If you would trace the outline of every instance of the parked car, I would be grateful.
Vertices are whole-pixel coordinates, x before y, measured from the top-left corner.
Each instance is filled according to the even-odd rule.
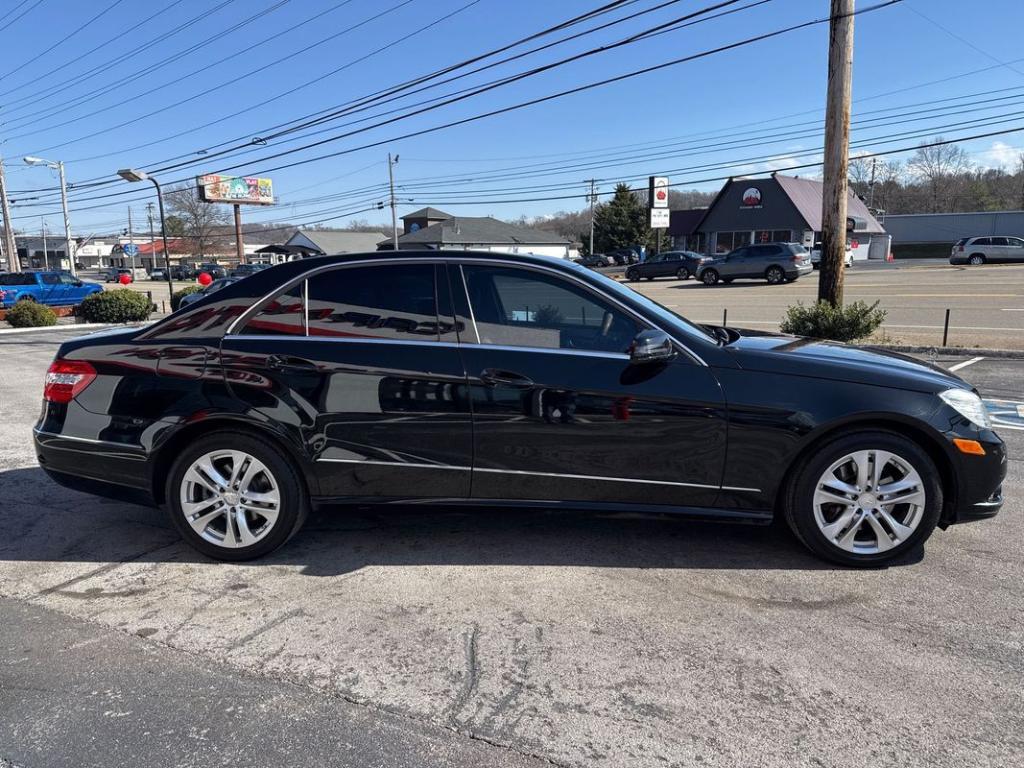
[[[224,277],[213,281],[210,285],[200,291],[183,296],[180,301],[179,308],[189,305],[217,291],[242,279],[238,277]]]
[[[221,265],[214,263],[205,263],[199,265],[196,269],[196,274],[203,273],[209,274],[213,279],[223,278],[227,276],[226,269]]]
[[[604,267],[613,266],[615,263],[614,259],[603,254],[593,254],[581,257],[575,262],[585,267],[597,268]]]
[[[174,280],[185,280],[193,278],[196,274],[194,269],[192,267],[185,265],[171,265],[171,278]]]
[[[0,308],[9,308],[19,301],[30,301],[53,306],[73,306],[81,303],[84,298],[94,293],[101,292],[104,288],[97,283],[83,281],[66,272],[56,271],[29,271],[23,272],[0,274]]]
[[[43,408],[33,435],[40,466],[60,484],[101,495],[163,506],[184,540],[204,554],[231,561],[269,554],[298,531],[311,507],[338,502],[500,506],[535,504],[603,510],[627,509],[767,524],[778,514],[817,555],[850,566],[876,566],[918,547],[939,527],[991,517],[1000,509],[1007,453],[978,394],[955,374],[895,353],[775,334],[698,326],[600,273],[561,260],[485,253],[424,251],[392,256],[350,254],[294,261],[225,286],[150,326],[79,337],[62,343],[46,377]]]
[[[135,279],[133,270],[129,268],[109,268],[102,273],[103,278],[105,283],[120,282],[121,275],[127,275],[133,283]]]
[[[271,266],[270,264],[254,263],[249,264],[241,264],[232,270],[229,274],[230,277],[235,277],[240,278],[248,276]]]
[[[606,252],[606,256],[611,258],[616,265],[626,265],[636,263],[640,261],[640,250],[635,247],[628,247]]]
[[[821,256],[821,243],[817,243],[814,248],[810,252],[810,259],[813,269],[819,269]],[[854,266],[854,253],[848,243],[844,257],[845,268],[849,269]]]
[[[711,258],[699,265],[696,277],[706,285],[714,285],[719,282],[730,283],[735,279],[764,279],[770,284],[780,284],[793,281],[813,270],[807,251],[802,245],[794,243],[770,243],[744,246],[736,249],[724,255]]]
[[[167,279],[167,269],[162,267],[154,267],[148,274],[148,279],[156,281],[163,281]]]
[[[632,281],[638,281],[642,279],[652,280],[657,277],[674,277],[681,280],[685,280],[696,274],[699,266],[707,259],[704,255],[688,251],[667,251],[659,254],[650,255],[644,262],[628,267],[625,273],[626,278]]]
[[[950,258],[950,264],[963,264],[978,265],[989,263],[1024,262],[1024,239],[1017,237],[988,236],[984,237],[973,237],[960,239],[953,247]]]

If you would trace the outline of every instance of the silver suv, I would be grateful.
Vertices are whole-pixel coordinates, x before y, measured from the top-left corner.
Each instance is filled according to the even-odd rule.
[[[1024,262],[1024,239],[1018,237],[1002,236],[987,236],[960,239],[953,247],[950,258],[950,264],[962,264],[979,265],[987,263],[1012,262]]]
[[[722,256],[717,256],[702,262],[698,267],[696,278],[706,285],[714,285],[719,282],[730,283],[735,279],[749,278],[766,280],[770,284],[779,284],[792,281],[803,275],[810,273],[813,268],[807,251],[801,244],[791,243],[769,243],[744,246],[736,249]]]

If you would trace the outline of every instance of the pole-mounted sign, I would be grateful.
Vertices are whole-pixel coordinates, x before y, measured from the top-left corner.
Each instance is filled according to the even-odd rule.
[[[650,176],[649,181],[648,198],[650,218],[650,228],[655,229],[669,228],[670,223],[670,216],[668,195],[669,187],[669,177]]]

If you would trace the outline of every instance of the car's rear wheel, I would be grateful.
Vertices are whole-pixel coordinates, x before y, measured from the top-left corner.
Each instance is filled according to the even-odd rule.
[[[767,268],[765,274],[765,278],[769,284],[776,285],[783,283],[785,280],[785,274],[782,268],[774,265]]]
[[[191,546],[204,554],[217,559],[239,561],[261,557],[280,547],[302,526],[308,510],[308,501],[304,486],[289,461],[276,446],[252,435],[226,431],[211,434],[192,443],[177,459],[169,477],[166,497],[172,523]]]
[[[985,264],[986,260],[985,256],[981,254],[972,254],[968,260],[968,264],[977,266]]]
[[[706,285],[711,286],[716,284],[720,278],[719,274],[714,268],[710,268],[703,271],[700,277],[702,282]]]
[[[683,267],[676,271],[676,275],[677,279],[682,280],[688,280],[691,276],[689,270]]]
[[[840,437],[817,449],[794,476],[786,494],[784,513],[790,528],[807,547],[824,558],[846,565],[861,566],[879,565],[899,557],[928,538],[937,524],[943,501],[942,485],[934,462],[918,444],[897,434],[881,431],[863,431]]]

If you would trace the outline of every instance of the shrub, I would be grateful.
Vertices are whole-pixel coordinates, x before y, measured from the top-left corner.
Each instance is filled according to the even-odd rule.
[[[800,303],[789,307],[780,327],[783,332],[801,336],[847,342],[864,338],[871,335],[881,324],[886,316],[886,312],[878,308],[878,300],[870,305],[862,301],[857,301],[845,306],[835,307],[824,300],[808,307]]]
[[[188,295],[201,291],[203,286],[195,285],[190,285],[174,292],[171,296],[171,311],[174,312],[179,308],[182,298]]]
[[[151,303],[147,295],[125,288],[95,293],[85,298],[79,306],[78,314],[88,322],[111,323],[135,322],[148,319],[152,311]]]
[[[18,328],[51,326],[57,324],[57,313],[49,307],[32,301],[23,300],[16,303],[6,314],[6,320],[12,326]]]

